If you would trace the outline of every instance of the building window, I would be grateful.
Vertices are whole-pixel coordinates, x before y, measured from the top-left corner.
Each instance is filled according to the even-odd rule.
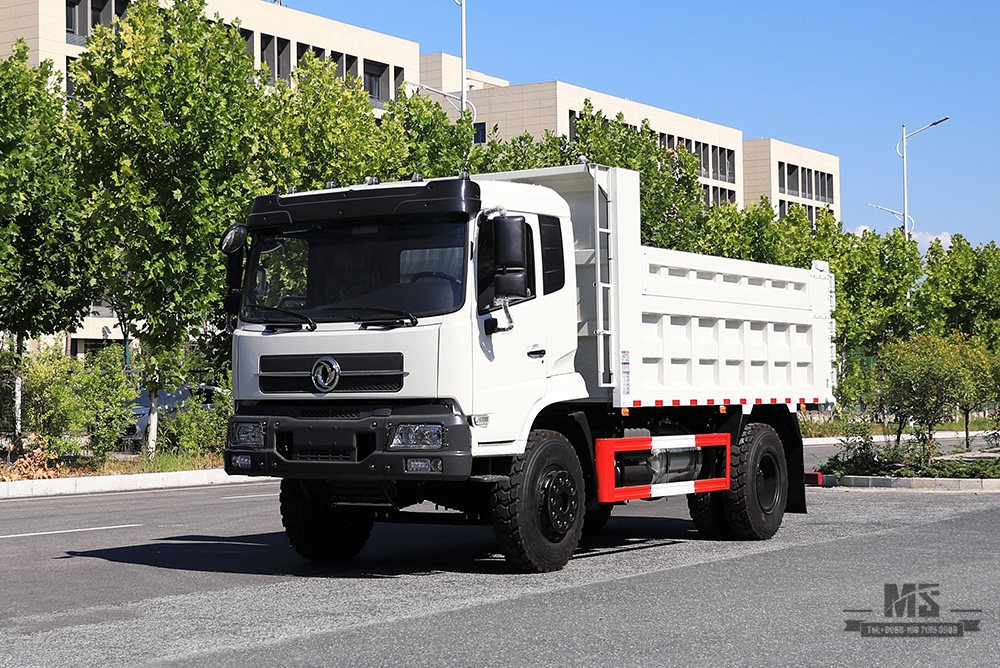
[[[799,196],[799,169],[797,165],[786,164],[787,177],[786,182],[787,194],[794,196]]]
[[[277,43],[277,67],[276,76],[286,81],[290,82],[291,62],[291,52],[290,41],[286,39],[278,38]]]
[[[569,110],[569,131],[568,136],[570,142],[574,141],[576,137],[576,125],[578,117],[578,112],[573,110]]]
[[[108,22],[104,16],[107,3],[107,0],[91,0],[91,28],[104,24]]]
[[[366,60],[364,64],[364,76],[363,78],[364,88],[372,100],[381,102],[388,99],[387,92],[387,81],[383,81],[387,76],[388,66],[381,63]]]
[[[392,96],[395,100],[400,90],[405,84],[405,69],[401,67],[393,66],[393,87]]]
[[[474,132],[473,142],[477,144],[483,144],[487,142],[486,126],[485,122],[478,122],[473,124]]]
[[[710,177],[710,171],[711,167],[710,162],[710,145],[702,142],[695,142],[695,153],[697,154],[699,161],[699,176],[706,178]]]
[[[786,182],[785,163],[780,161],[778,163],[778,192],[782,194],[786,194]]]
[[[78,29],[77,15],[78,9],[78,2],[71,0],[67,0],[66,5],[66,32],[72,34],[78,34]]]
[[[276,56],[275,39],[272,35],[260,34],[260,64],[262,68],[266,66],[268,68],[270,77],[269,83],[273,86],[276,81],[276,73],[277,69]]]

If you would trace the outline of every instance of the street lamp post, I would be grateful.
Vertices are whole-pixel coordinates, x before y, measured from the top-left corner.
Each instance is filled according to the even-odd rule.
[[[921,128],[911,133],[907,134],[905,124],[902,125],[902,135],[901,139],[896,146],[896,152],[902,158],[903,164],[903,201],[902,220],[905,240],[909,240],[911,231],[911,220],[908,215],[908,199],[907,168],[906,147],[909,140],[916,135],[925,130],[949,120],[950,116],[946,116]]]
[[[467,107],[467,48],[466,50],[467,38],[466,8],[467,0],[455,0],[453,1],[461,7],[461,72],[460,113],[464,114]]]

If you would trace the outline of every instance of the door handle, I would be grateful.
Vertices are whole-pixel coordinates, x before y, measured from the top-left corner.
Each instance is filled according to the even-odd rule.
[[[535,359],[543,358],[546,354],[546,350],[542,349],[532,349],[527,352],[527,357]]]

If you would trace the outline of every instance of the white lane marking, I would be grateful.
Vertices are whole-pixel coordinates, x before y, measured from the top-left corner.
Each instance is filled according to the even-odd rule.
[[[267,494],[259,494],[249,495],[231,496],[221,497],[222,500],[249,499],[248,498],[275,497],[280,495],[277,493],[269,493]]]
[[[141,527],[143,524],[128,524],[124,525],[120,525],[97,527],[71,529],[39,532],[5,535],[0,535],[0,539],[5,539],[27,537],[84,532],[130,528]]]

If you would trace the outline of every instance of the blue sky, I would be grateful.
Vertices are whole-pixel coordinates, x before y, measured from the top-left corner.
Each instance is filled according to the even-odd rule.
[[[882,233],[899,224],[891,214],[865,206],[868,202],[902,210],[902,161],[894,151],[905,122],[908,133],[947,115],[952,119],[911,139],[907,150],[909,209],[918,238],[959,233],[975,244],[1000,239],[1000,217],[996,203],[1000,181],[1000,3],[981,1],[936,2],[884,0],[825,2],[737,2],[597,1],[467,0],[469,68],[520,83],[559,80],[740,129],[746,139],[770,137],[840,156],[842,219],[848,230],[864,226]],[[284,0],[283,5],[419,42],[423,53],[460,53],[460,9],[453,0],[376,0],[356,1]]]

